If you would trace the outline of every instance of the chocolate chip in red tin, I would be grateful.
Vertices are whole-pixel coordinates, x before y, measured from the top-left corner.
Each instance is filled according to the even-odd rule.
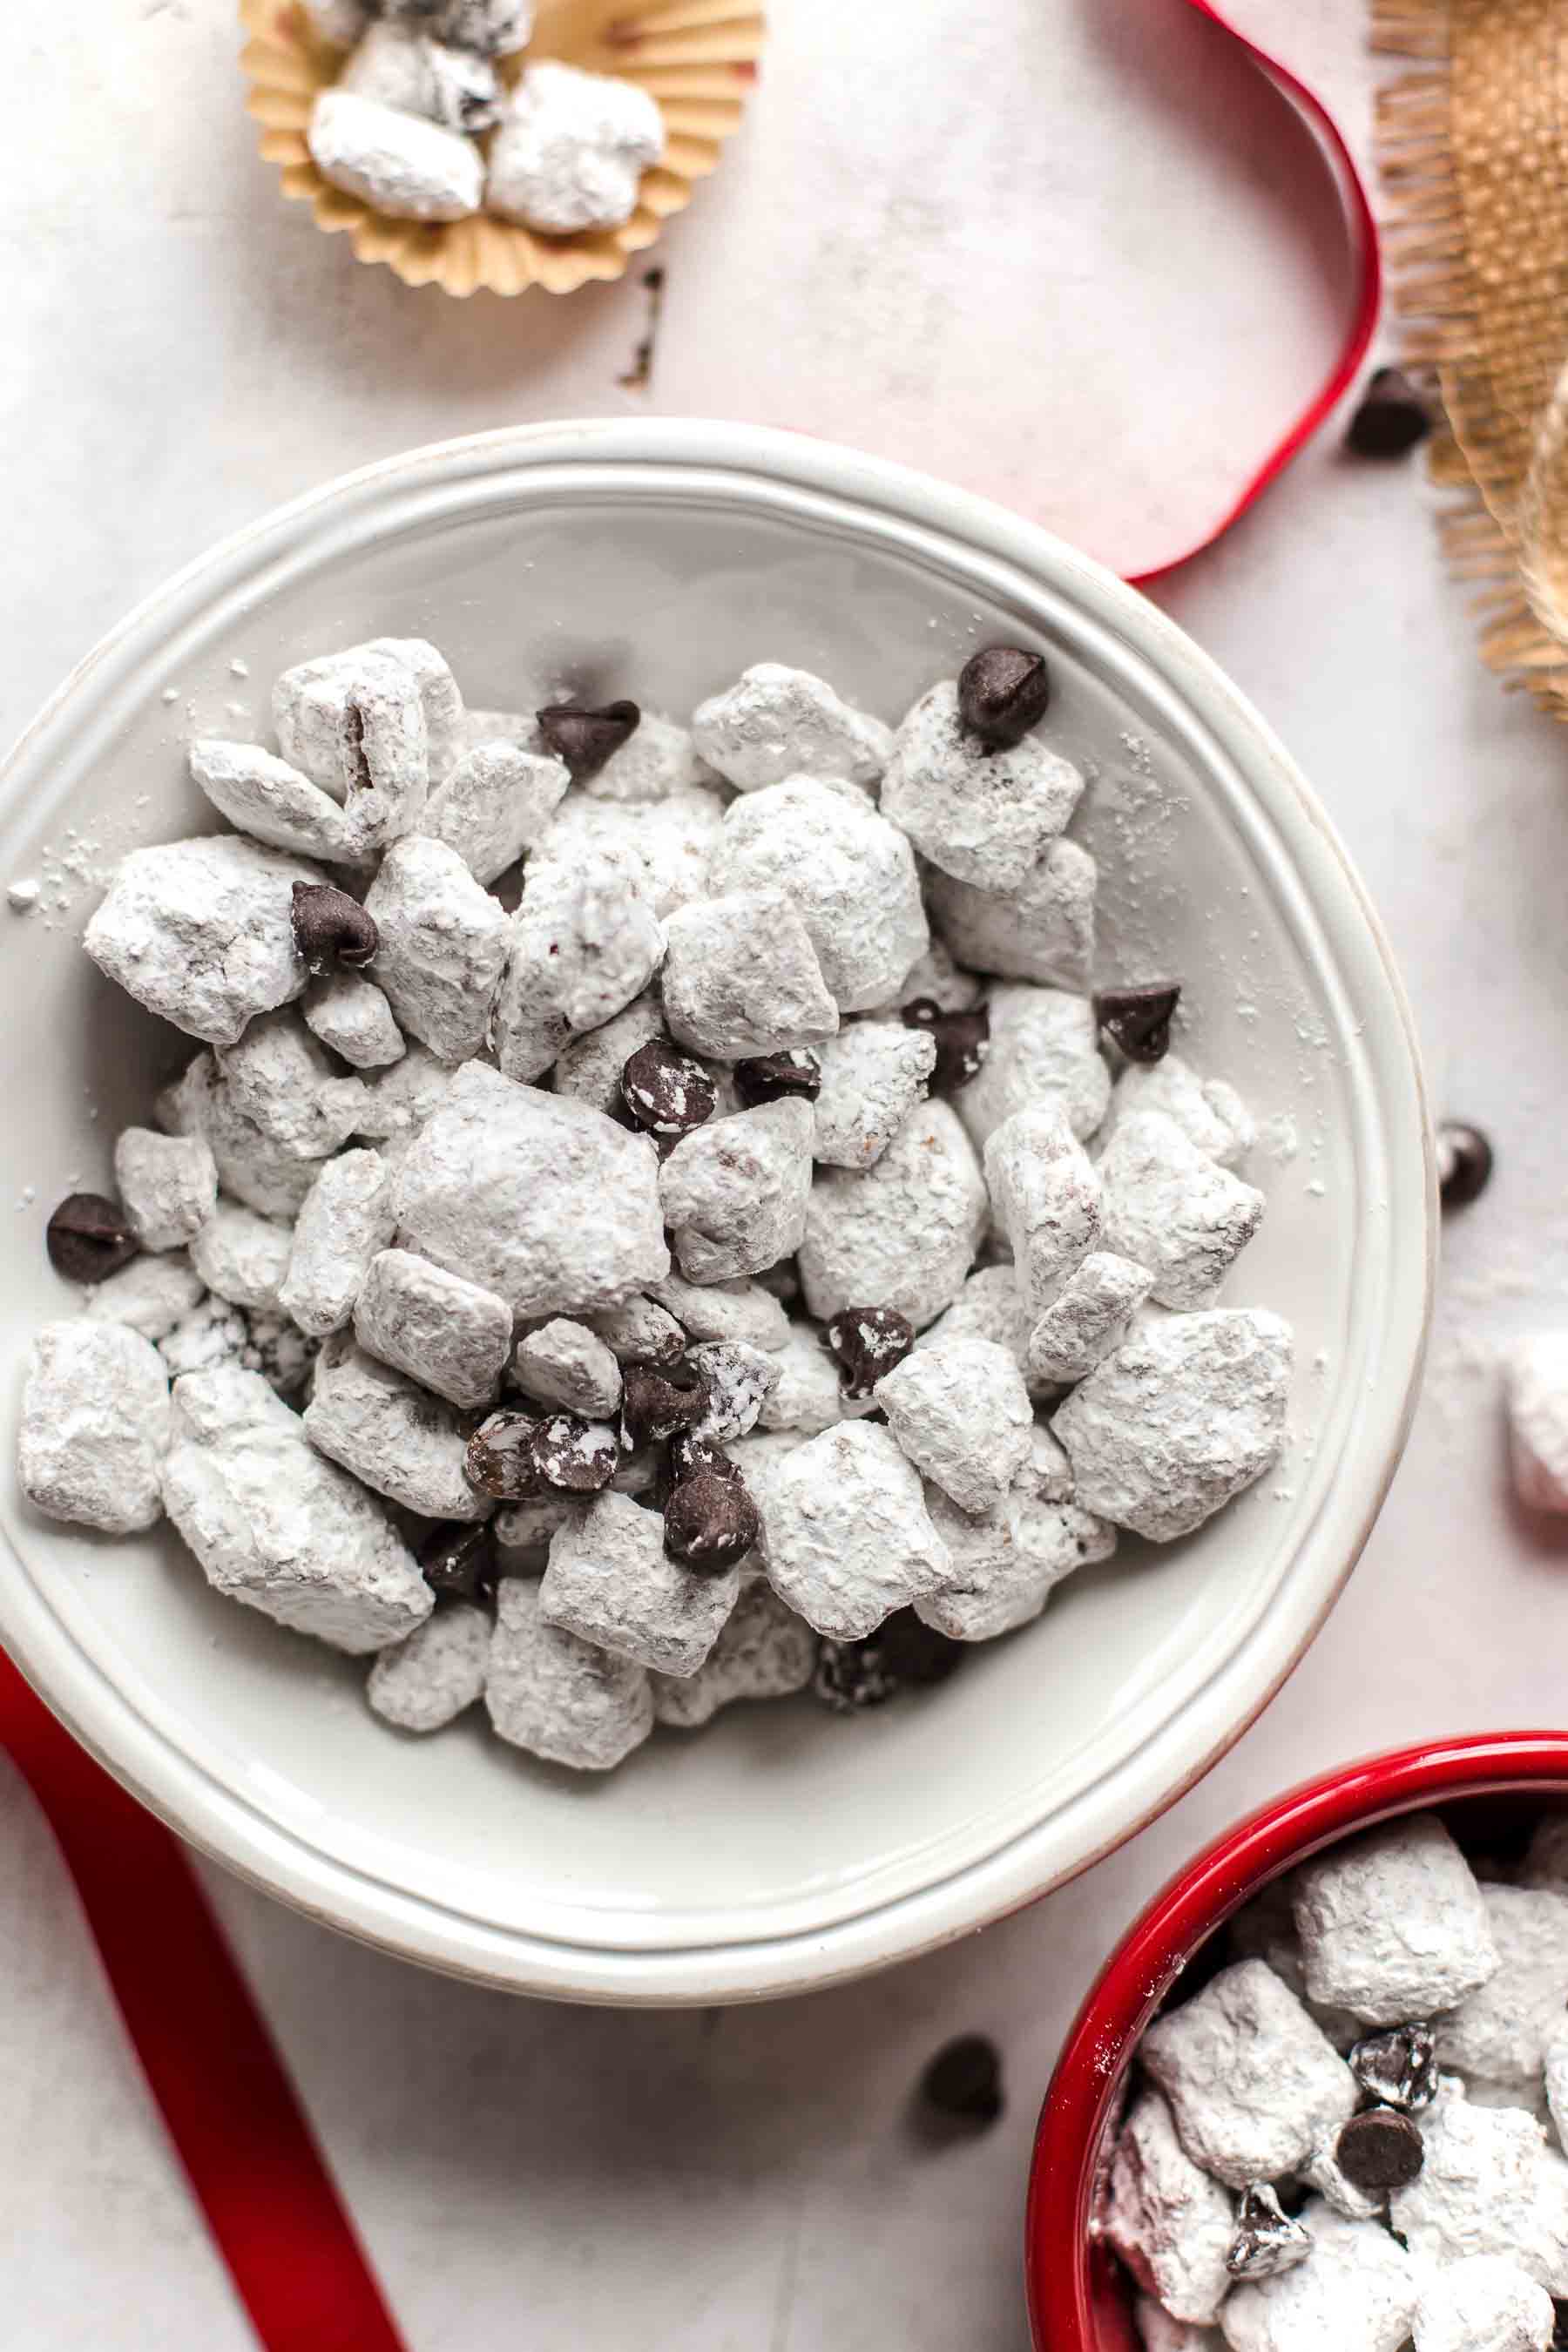
[[[718,1570],[728,1567],[753,1548],[761,1533],[761,1521],[755,1505],[738,1474],[727,1476],[709,1469],[700,1469],[674,1485],[665,1507],[665,1551],[692,1568]]]
[[[539,1477],[547,1487],[566,1493],[595,1493],[608,1485],[618,1465],[619,1452],[615,1430],[607,1423],[593,1423],[570,1413],[554,1413],[536,1426],[531,1444],[533,1464]]]
[[[122,1211],[110,1200],[90,1193],[77,1193],[68,1196],[54,1212],[46,1229],[46,1245],[52,1265],[65,1279],[84,1284],[98,1284],[122,1268],[139,1255],[140,1245]]]
[[[1346,446],[1354,455],[1379,459],[1395,458],[1405,455],[1431,434],[1435,421],[1431,407],[1403,371],[1393,367],[1382,367],[1373,372],[1346,431]]]
[[[489,1526],[454,1521],[434,1528],[418,1547],[417,1559],[426,1581],[437,1594],[476,1602],[492,1596],[498,1568],[494,1534]]]
[[[677,1484],[698,1474],[710,1474],[732,1482],[742,1481],[742,1475],[738,1465],[711,1439],[696,1435],[687,1430],[679,1430],[669,1439],[668,1456],[672,1483]]]
[[[1348,2063],[1363,2090],[1383,2105],[1412,2115],[1422,2110],[1436,2097],[1440,2081],[1434,2029],[1424,2021],[1416,2021],[1363,2037],[1350,2051]]]
[[[1276,2191],[1267,2183],[1253,2183],[1242,2192],[1236,2210],[1236,2233],[1225,2259],[1231,2278],[1251,2282],[1275,2277],[1304,2262],[1313,2250],[1310,2231],[1284,2212]]]
[[[469,1439],[465,1456],[465,1476],[478,1491],[500,1499],[523,1499],[539,1494],[541,1483],[532,1454],[532,1441],[539,1423],[534,1415],[504,1408],[487,1416]]]
[[[1182,992],[1181,982],[1161,982],[1098,992],[1093,999],[1096,1017],[1100,1026],[1129,1061],[1152,1065],[1163,1059],[1169,1049],[1171,1023]]]
[[[908,1690],[935,1685],[948,1678],[963,1661],[967,1647],[930,1628],[910,1609],[894,1613],[873,1633],[858,1641],[839,1642],[825,1638],[820,1643],[813,1687],[816,1696],[834,1712],[852,1713],[886,1703]]]
[[[629,1364],[625,1368],[621,1413],[623,1444],[626,1451],[672,1438],[678,1431],[690,1428],[702,1418],[708,1404],[708,1384],[686,1364],[671,1364],[659,1369],[641,1364]]]
[[[947,2043],[929,2063],[921,2080],[921,2097],[925,2106],[942,2117],[984,2129],[1000,2118],[1005,2107],[1000,2055],[993,2042],[982,2035],[964,2035]]]
[[[732,1070],[736,1091],[744,1106],[749,1108],[792,1096],[813,1101],[821,1094],[821,1067],[816,1056],[807,1049],[798,1048],[738,1062]]]
[[[642,719],[639,706],[629,700],[618,700],[596,709],[568,703],[545,707],[536,713],[539,729],[551,751],[565,763],[575,781],[582,782],[596,774],[634,733]]]
[[[1371,2196],[1381,2196],[1406,2187],[1421,2174],[1426,2158],[1421,2131],[1409,2116],[1388,2107],[1377,2106],[1354,2116],[1342,2127],[1334,2148],[1338,2168],[1352,2186]]]
[[[869,1396],[878,1381],[901,1362],[912,1349],[915,1336],[912,1323],[898,1309],[882,1307],[846,1307],[827,1323],[824,1336],[828,1349],[839,1365],[845,1394],[852,1399]]]
[[[379,932],[374,919],[358,901],[335,886],[297,882],[293,885],[291,914],[295,942],[309,971],[319,978],[339,968],[356,971],[374,960],[379,945]]]
[[[1010,749],[1017,746],[1043,717],[1050,700],[1050,678],[1044,656],[1016,647],[995,646],[982,649],[967,661],[958,678],[959,711],[964,726],[994,749]]]
[[[1494,1170],[1494,1154],[1489,1140],[1480,1129],[1462,1122],[1446,1122],[1437,1128],[1436,1154],[1441,1206],[1445,1211],[1470,1204],[1487,1188]]]
[[[679,1138],[709,1120],[718,1105],[718,1088],[703,1065],[664,1038],[655,1038],[637,1049],[625,1064],[620,1079],[621,1100],[636,1126],[658,1137]]]
[[[968,1084],[983,1067],[990,1049],[990,1021],[988,1009],[983,1004],[967,1011],[945,1012],[933,999],[918,998],[902,1008],[902,1020],[905,1026],[925,1031],[936,1042],[937,1058],[929,1085],[932,1093],[950,1093]]]

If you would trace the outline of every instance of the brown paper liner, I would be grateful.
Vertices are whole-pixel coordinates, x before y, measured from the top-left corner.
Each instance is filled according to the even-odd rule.
[[[614,280],[658,238],[664,220],[689,205],[697,182],[717,169],[723,142],[738,128],[765,38],[765,16],[744,0],[670,0],[670,5],[639,9],[626,0],[542,0],[526,58],[506,61],[513,78],[526,63],[549,58],[625,79],[647,89],[661,108],[668,138],[664,161],[643,175],[637,212],[616,230],[570,237],[543,236],[482,213],[455,223],[431,224],[386,217],[325,182],[308,154],[306,132],[317,92],[336,79],[343,54],[320,42],[294,0],[240,0],[240,19],[249,37],[240,61],[250,84],[247,109],[262,126],[260,154],[281,167],[281,192],[290,200],[310,202],[322,230],[347,233],[360,260],[384,264],[409,286],[435,285],[460,299],[482,289],[510,297],[537,285],[552,293],[570,293],[590,279]]]
[[[1385,200],[1386,252],[1406,358],[1437,390],[1447,423],[1432,451],[1433,479],[1458,494],[1441,521],[1445,551],[1457,574],[1481,583],[1477,598],[1484,659],[1510,683],[1525,687],[1552,715],[1568,719],[1568,29],[1559,0],[1373,0],[1373,47],[1410,61],[1410,69],[1379,96],[1375,135]]]

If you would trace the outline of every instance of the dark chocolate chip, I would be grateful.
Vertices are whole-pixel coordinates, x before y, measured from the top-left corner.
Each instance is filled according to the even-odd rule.
[[[1370,2195],[1380,2196],[1404,2188],[1418,2177],[1424,2166],[1424,2144],[1420,2131],[1409,2116],[1389,2107],[1377,2105],[1353,2117],[1342,2127],[1336,2144],[1336,2162],[1350,2185]]]
[[[618,1465],[619,1452],[615,1431],[606,1425],[591,1423],[572,1413],[554,1413],[536,1426],[531,1440],[532,1462],[539,1479],[550,1488],[569,1493],[595,1493],[608,1486]]]
[[[596,774],[635,732],[640,722],[641,710],[634,701],[619,700],[596,709],[568,703],[546,707],[536,713],[540,730],[549,747],[569,768],[574,780],[582,782]]]
[[[791,1096],[815,1101],[821,1090],[821,1067],[815,1055],[802,1048],[742,1061],[734,1066],[733,1076],[736,1091],[743,1104],[750,1108]]]
[[[1274,2189],[1267,2183],[1253,2183],[1244,2189],[1236,2210],[1236,2233],[1226,2257],[1227,2273],[1236,2280],[1255,2281],[1274,2277],[1305,2261],[1313,2249],[1312,2234],[1299,2221],[1287,2216]]]
[[[1043,717],[1050,700],[1050,678],[1043,656],[1019,648],[997,646],[982,649],[966,663],[958,680],[959,711],[963,724],[994,750],[1016,747]]]
[[[1346,446],[1354,455],[1385,460],[1404,456],[1429,436],[1435,421],[1430,406],[1405,374],[1398,368],[1385,367],[1374,371],[1347,428]]]
[[[816,1696],[835,1712],[848,1713],[884,1704],[909,1689],[931,1686],[945,1680],[963,1663],[966,1647],[926,1626],[910,1609],[897,1612],[874,1633],[859,1641],[839,1642],[825,1639],[820,1643],[813,1687]]]
[[[669,1556],[693,1568],[719,1570],[729,1567],[754,1547],[762,1529],[757,1508],[738,1473],[728,1476],[701,1468],[673,1486],[665,1507],[665,1549]]]
[[[850,1398],[868,1397],[878,1381],[905,1359],[912,1348],[915,1335],[912,1324],[900,1310],[885,1307],[847,1307],[826,1325],[825,1342],[838,1364],[845,1394]]]
[[[416,1556],[426,1581],[437,1594],[474,1601],[488,1600],[493,1593],[498,1570],[494,1533],[488,1524],[452,1522],[435,1528],[420,1545]]]
[[[358,971],[369,963],[378,950],[379,936],[375,920],[357,900],[334,886],[295,882],[292,891],[292,926],[298,950],[310,972],[320,977],[338,968]]]
[[[733,1482],[742,1480],[741,1469],[715,1441],[680,1429],[669,1439],[668,1456],[672,1483],[677,1484],[700,1473],[708,1473]]]
[[[932,1092],[952,1092],[968,1084],[979,1072],[990,1050],[989,1011],[984,1004],[968,1011],[945,1012],[934,1000],[920,997],[902,1008],[903,1025],[925,1031],[936,1040],[937,1057],[930,1083]]]
[[[637,1127],[659,1137],[681,1138],[710,1118],[718,1103],[718,1088],[703,1065],[665,1039],[653,1039],[636,1051],[624,1065],[619,1091],[626,1111]]]
[[[942,2116],[983,2128],[997,2121],[1005,2108],[1000,2055],[994,2043],[982,2035],[964,2035],[946,2044],[928,2064],[921,2081],[921,2096],[926,2106]]]
[[[1349,2064],[1362,2088],[1384,2105],[1412,2115],[1432,2104],[1440,2084],[1435,2035],[1429,2024],[1417,2021],[1363,2037],[1349,2052]]]
[[[75,1193],[63,1200],[48,1221],[45,1242],[53,1268],[68,1280],[87,1284],[100,1283],[121,1269],[139,1255],[140,1245],[122,1211],[107,1198],[90,1193]]]
[[[541,1483],[532,1454],[532,1441],[540,1423],[534,1415],[505,1407],[489,1415],[470,1437],[465,1454],[465,1475],[469,1484],[480,1492],[503,1500],[523,1499],[539,1494]]]
[[[1093,999],[1097,1022],[1128,1059],[1137,1064],[1153,1064],[1163,1059],[1169,1049],[1171,1022],[1181,995],[1182,983],[1161,983],[1100,992]]]
[[[1494,1154],[1489,1141],[1482,1131],[1467,1124],[1447,1121],[1437,1129],[1436,1151],[1441,1205],[1445,1211],[1470,1204],[1487,1188],[1494,1169]]]
[[[1553,2307],[1555,2325],[1552,2348],[1552,2352],[1568,2352],[1568,2300],[1553,2299]]]
[[[708,1383],[687,1364],[671,1364],[661,1369],[635,1365],[624,1367],[621,1416],[622,1440],[626,1451],[672,1438],[678,1431],[692,1427],[702,1419],[708,1405]]]

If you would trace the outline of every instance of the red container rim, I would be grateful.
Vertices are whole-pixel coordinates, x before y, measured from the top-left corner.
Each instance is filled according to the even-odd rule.
[[[1105,2334],[1096,2313],[1089,2225],[1097,2152],[1117,2086],[1142,2031],[1183,1969],[1207,1936],[1269,1880],[1347,1832],[1445,1799],[1527,1791],[1545,1782],[1568,1787],[1568,1732],[1543,1730],[1467,1737],[1387,1752],[1350,1764],[1289,1791],[1215,1840],[1149,1905],[1111,1955],[1068,2035],[1045,2100],[1036,2136],[1026,2223],[1026,2277],[1035,2352],[1107,2352]]]

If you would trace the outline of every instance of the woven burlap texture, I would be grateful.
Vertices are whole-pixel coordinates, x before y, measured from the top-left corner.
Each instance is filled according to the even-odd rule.
[[[1378,98],[1377,152],[1384,194],[1385,254],[1407,362],[1436,383],[1447,425],[1435,444],[1431,468],[1437,482],[1462,493],[1442,518],[1446,550],[1456,571],[1478,583],[1484,656],[1492,667],[1568,719],[1568,0],[1373,0],[1373,46],[1409,63]]]

